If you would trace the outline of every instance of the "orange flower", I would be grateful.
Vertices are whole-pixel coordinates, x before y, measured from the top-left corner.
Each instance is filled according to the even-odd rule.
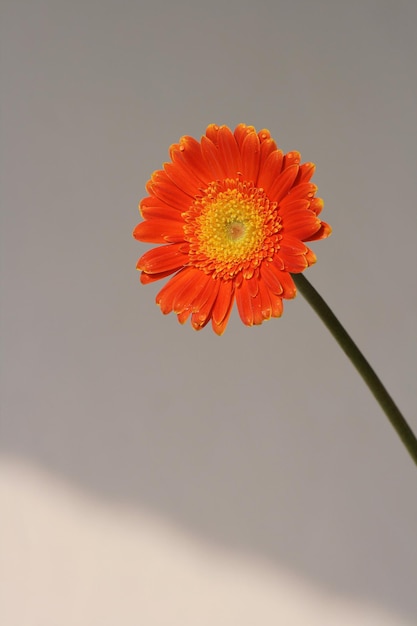
[[[294,151],[283,155],[266,129],[256,133],[255,127],[239,124],[233,133],[228,127],[211,124],[200,142],[186,135],[170,148],[171,162],[164,164],[164,169],[154,172],[146,187],[149,196],[140,201],[140,210],[144,220],[134,229],[133,236],[140,241],[164,244],[148,251],[138,260],[137,269],[141,270],[141,283],[146,284],[175,274],[158,293],[156,300],[164,314],[174,311],[182,324],[191,316],[191,324],[198,331],[211,320],[214,331],[220,335],[225,331],[235,298],[242,322],[249,326],[282,314],[284,298],[295,298],[296,290],[291,274],[301,272],[316,261],[315,253],[303,242],[326,238],[332,229],[318,218],[324,202],[315,196],[317,188],[310,180],[316,167],[311,163],[300,164],[300,154]]]

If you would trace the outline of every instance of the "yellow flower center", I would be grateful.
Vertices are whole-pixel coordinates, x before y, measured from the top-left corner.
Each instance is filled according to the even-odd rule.
[[[279,234],[281,227],[276,203],[270,202],[263,190],[257,188],[251,183],[243,182],[238,179],[227,179],[222,181],[212,182],[200,197],[195,198],[194,203],[184,215],[185,225],[185,238],[190,244],[190,259],[193,265],[216,277],[232,278],[242,271],[245,278],[250,278],[263,260],[271,260],[278,246]]]

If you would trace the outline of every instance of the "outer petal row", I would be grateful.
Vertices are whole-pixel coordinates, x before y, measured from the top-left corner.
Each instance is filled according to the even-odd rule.
[[[149,274],[154,274],[168,272],[173,272],[183,267],[188,265],[189,261],[188,252],[183,243],[176,243],[168,245],[150,249],[140,258],[137,265],[137,269],[141,270]]]
[[[265,320],[269,319],[272,317],[281,317],[283,309],[282,297],[271,291],[260,276],[258,279],[244,280],[236,290],[236,301],[240,317],[243,323],[249,326],[261,324]],[[251,282],[256,280],[256,286]]]
[[[185,322],[191,314],[191,323],[196,330],[203,328],[211,319],[213,330],[219,335],[223,334],[229,320],[235,297],[241,319],[247,326],[258,325],[269,318],[281,316],[283,309],[282,298],[295,296],[295,289],[291,277],[283,272],[279,273],[283,284],[280,288],[281,295],[276,294],[277,288],[271,289],[269,280],[264,280],[262,275],[249,280],[243,280],[237,289],[232,281],[226,281],[215,279],[192,267],[187,267],[179,271],[162,289],[157,296],[156,300],[164,314],[176,312],[181,323]]]
[[[174,220],[156,218],[154,219],[146,220],[138,224],[134,230],[133,233],[134,238],[144,242],[160,243],[175,242],[179,242],[184,241],[184,232],[182,222]]]

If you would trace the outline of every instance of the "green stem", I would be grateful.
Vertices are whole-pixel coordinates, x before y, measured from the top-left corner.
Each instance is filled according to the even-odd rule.
[[[302,273],[292,275],[297,288],[303,295],[324,323],[358,371],[385,413],[417,466],[417,440],[410,427],[380,380],[366,359],[323,299]]]

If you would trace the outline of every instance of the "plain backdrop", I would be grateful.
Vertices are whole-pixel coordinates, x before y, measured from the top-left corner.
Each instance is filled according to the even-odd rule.
[[[249,329],[234,314],[223,337],[217,338],[209,327],[198,333],[161,314],[153,299],[161,285],[140,286],[134,264],[146,248],[131,237],[146,181],[168,158],[168,147],[186,133],[199,138],[209,123],[266,126],[284,151],[300,150],[303,160],[317,163],[315,179],[325,203],[323,218],[333,226],[331,239],[313,244],[319,262],[306,273],[369,358],[416,431],[416,201],[417,5],[411,0],[213,0],[207,2],[180,0],[3,0],[1,11],[1,243],[0,622],[5,626],[201,625],[268,624],[414,624],[417,619],[417,472],[403,446],[356,372],[301,296],[286,304],[283,317]]]

